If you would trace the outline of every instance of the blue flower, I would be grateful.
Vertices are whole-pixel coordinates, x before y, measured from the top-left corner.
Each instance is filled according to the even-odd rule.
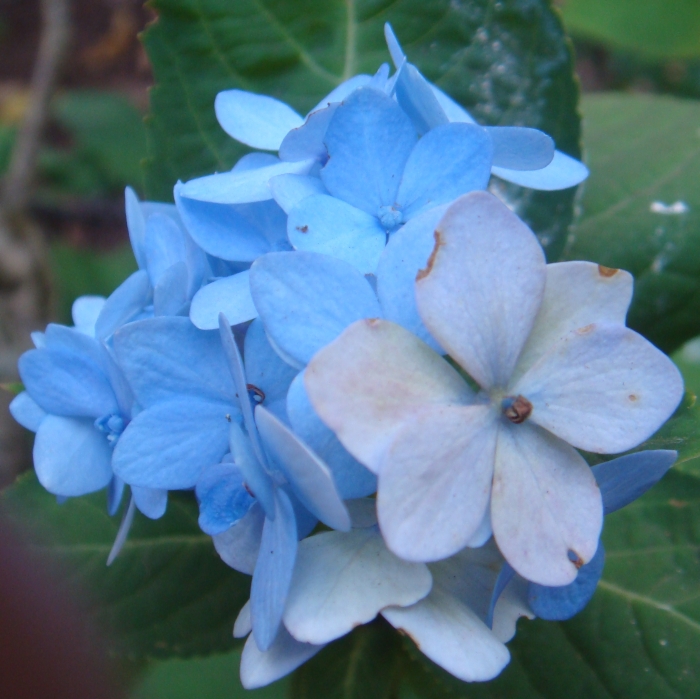
[[[176,315],[188,312],[190,302],[195,293],[212,275],[211,263],[204,251],[195,243],[186,230],[175,206],[171,204],[152,202],[140,202],[132,189],[127,187],[125,194],[127,222],[132,247],[139,269],[124,281],[109,297],[96,321],[96,336],[101,339],[107,339],[120,327],[128,322],[153,316]]]
[[[50,492],[62,498],[79,496],[108,487],[108,508],[111,515],[118,509],[125,482],[113,472],[113,450],[132,417],[133,395],[111,352],[104,344],[85,332],[93,326],[105,300],[94,297],[78,299],[74,305],[74,316],[77,328],[50,324],[44,333],[34,333],[37,348],[24,353],[19,361],[19,371],[26,390],[13,400],[10,409],[16,420],[25,427],[37,433],[33,451],[35,469],[40,483]],[[167,502],[167,491],[131,486],[132,498],[124,523],[108,561],[112,561],[121,547],[136,507],[150,519],[163,516]]]
[[[589,172],[583,163],[555,149],[551,138],[534,128],[507,127],[485,127],[493,142],[493,160],[491,172],[499,178],[526,187],[543,190],[558,190],[575,186],[587,178]],[[410,117],[417,130],[422,133],[446,123],[476,123],[470,114],[441,90],[427,81],[414,66],[408,63],[405,55],[388,22],[385,26],[385,38],[398,74],[395,89],[397,101]]]
[[[321,252],[349,261],[364,273],[373,273],[388,236],[410,220],[469,191],[486,188],[490,175],[492,144],[485,130],[474,124],[445,124],[431,130],[419,140],[410,119],[396,102],[382,91],[366,87],[354,91],[336,110],[326,132],[324,141],[330,158],[319,175],[329,194],[316,194],[303,198],[289,212],[287,230],[290,241],[296,249]]]

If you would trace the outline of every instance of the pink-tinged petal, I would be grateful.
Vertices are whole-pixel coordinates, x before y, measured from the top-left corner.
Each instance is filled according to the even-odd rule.
[[[484,388],[505,386],[531,329],[544,291],[546,268],[543,251],[535,236],[522,221],[494,196],[486,192],[472,192],[456,200],[449,208],[435,231],[436,244],[425,269],[417,273],[416,294],[418,310],[427,328],[442,347]]]
[[[524,373],[559,340],[573,330],[595,323],[616,323],[624,325],[633,291],[633,278],[628,272],[604,267],[594,263],[581,261],[572,261],[547,265],[544,297],[531,332],[520,356],[511,380],[512,384]]]
[[[427,598],[410,607],[405,608],[391,607],[383,610],[382,615],[396,628],[406,633],[426,656],[459,679],[468,682],[489,680],[497,676],[511,659],[508,650],[478,616],[464,603],[440,587],[436,587]]]
[[[326,643],[346,634],[356,626],[369,622],[384,608],[391,605],[404,606],[413,604],[426,596],[432,587],[432,578],[426,565],[401,560],[389,551],[376,528],[353,530],[347,533],[327,532],[310,537],[300,543],[293,577],[283,618],[284,624],[296,640],[316,644]]]
[[[245,689],[251,690],[265,686],[289,674],[320,651],[323,645],[315,646],[297,641],[281,626],[276,639],[267,651],[261,652],[258,648],[251,633],[247,640],[241,656],[240,675],[241,683]]]
[[[489,502],[499,421],[490,406],[473,406],[435,406],[405,422],[401,430],[397,432],[380,466],[377,502],[379,524],[389,548],[401,558],[417,561],[436,561],[450,556],[466,546],[480,527]]]
[[[555,344],[514,386],[511,393],[524,396],[534,405],[530,420],[552,432],[575,447],[597,453],[619,453],[633,448],[651,436],[673,413],[683,396],[683,381],[679,371],[668,357],[637,333],[620,325],[593,324],[576,330]]]
[[[578,567],[592,558],[597,548],[603,519],[602,498],[591,470],[581,456],[567,444],[535,426],[503,424],[499,431],[491,502],[493,531],[498,546],[510,565],[525,578],[543,585],[556,586],[569,584],[576,576]]]
[[[331,428],[348,451],[373,472],[378,472],[381,460],[395,433],[410,416],[431,405],[469,404],[472,399],[472,391],[455,370],[425,343],[400,326],[380,319],[359,320],[348,327],[342,334],[313,357],[305,373],[305,385],[310,400],[319,417]]]

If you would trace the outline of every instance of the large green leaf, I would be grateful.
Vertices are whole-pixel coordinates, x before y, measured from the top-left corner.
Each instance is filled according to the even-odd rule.
[[[562,5],[562,11],[567,28],[577,36],[605,42],[619,48],[631,50],[653,58],[684,58],[700,56],[700,4],[695,0],[598,0],[566,0]]]
[[[25,531],[31,547],[62,564],[67,584],[84,594],[88,611],[99,627],[104,630],[113,654],[131,657],[162,657],[209,653],[231,649],[233,645],[231,634],[233,621],[248,595],[249,578],[230,569],[219,559],[208,536],[201,532],[197,524],[197,507],[191,495],[172,496],[166,514],[161,520],[151,521],[138,514],[123,550],[111,567],[105,566],[120,520],[107,516],[104,492],[71,500],[61,505],[39,485],[33,474],[28,474],[4,492],[0,500],[0,510]]]
[[[229,168],[245,152],[217,124],[213,108],[215,95],[223,89],[237,88],[274,95],[305,113],[344,78],[359,72],[373,72],[389,58],[383,39],[383,22],[391,22],[410,57],[426,75],[471,110],[482,123],[540,127],[554,137],[559,148],[577,157],[579,153],[578,87],[574,79],[571,51],[559,20],[547,0],[473,0],[469,2],[409,0],[236,0],[151,0],[160,18],[143,36],[154,70],[156,85],[151,94],[151,113],[148,118],[149,152],[146,174],[148,196],[157,199],[170,200],[174,182]],[[573,190],[556,193],[524,192],[518,187],[504,187],[504,193],[540,235],[552,259],[559,255],[573,212]]]
[[[394,697],[400,681],[400,639],[394,629],[380,617],[375,622],[356,628],[353,632],[325,648],[293,675],[291,695],[293,699],[390,699]]]
[[[700,480],[685,474],[671,473],[645,497],[607,518],[603,537],[606,549],[606,571],[593,600],[583,612],[566,623],[520,620],[516,637],[509,645],[513,659],[501,676],[488,684],[462,684],[433,664],[420,659],[416,651],[409,651],[412,662],[406,665],[410,690],[426,699],[470,698],[489,699],[636,699],[696,698],[700,692]]]
[[[668,352],[700,332],[700,213],[700,103],[658,96],[609,94],[587,97],[583,100],[586,152],[591,175],[585,186],[581,216],[566,254],[569,259],[590,259],[607,266],[629,270],[635,277],[635,295],[628,319],[630,325]]]

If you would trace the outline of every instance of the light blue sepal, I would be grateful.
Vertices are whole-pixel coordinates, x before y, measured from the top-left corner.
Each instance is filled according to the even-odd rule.
[[[145,270],[139,270],[126,279],[108,298],[96,322],[95,329],[95,336],[99,339],[104,340],[111,336],[118,328],[135,318],[147,306],[152,302],[152,289],[148,275]]]
[[[259,553],[254,572],[251,588],[251,614],[254,638],[259,649],[264,652],[271,646],[279,630],[290,585],[297,551],[297,529],[293,508],[288,497],[281,489],[277,489],[275,495],[276,519],[265,518]]]
[[[280,421],[262,406],[258,405],[255,410],[256,420],[271,462],[280,468],[294,492],[304,506],[327,526],[342,531],[349,531],[351,526],[350,518],[346,508],[337,491],[330,471],[327,466]]]
[[[139,511],[150,519],[158,519],[164,515],[167,507],[168,495],[168,491],[164,489],[160,489],[137,486],[131,486],[132,495]]]
[[[14,419],[25,428],[34,432],[38,430],[41,423],[47,414],[29,395],[27,391],[23,391],[14,398],[9,406],[9,410]]]
[[[235,463],[241,471],[245,482],[262,506],[267,517],[271,519],[275,519],[274,486],[271,478],[263,468],[253,450],[249,436],[245,434],[241,426],[237,421],[233,420],[230,425],[229,432],[229,441],[231,453]]]
[[[206,533],[213,536],[224,532],[243,518],[254,504],[255,500],[246,489],[242,469],[233,463],[221,463],[204,470],[196,486],[196,495],[199,502],[200,512],[198,521],[201,529]]]
[[[658,482],[671,467],[677,458],[677,452],[670,450],[649,450],[626,455],[595,466],[591,468],[601,490],[605,515],[618,510],[638,498]]]
[[[117,512],[121,503],[125,485],[124,481],[118,476],[114,475],[107,488],[108,506],[108,514],[113,517]]]
[[[493,142],[493,166],[522,171],[529,171],[543,169],[551,163],[555,152],[554,141],[545,133],[536,129],[521,127],[484,127]]]
[[[136,506],[135,500],[132,495],[127,509],[121,523],[116,537],[107,559],[106,565],[110,566],[114,561],[121,551],[126,541],[133,522]]]
[[[437,99],[430,85],[413,65],[406,63],[400,67],[395,86],[395,92],[398,103],[407,114],[419,134],[424,134],[438,126],[449,123],[448,118]]]
[[[247,431],[255,454],[263,468],[267,468],[267,461],[260,440],[248,391],[243,362],[231,330],[231,327],[225,315],[221,312],[218,317],[220,335],[230,371],[233,378],[242,413],[245,426]]]

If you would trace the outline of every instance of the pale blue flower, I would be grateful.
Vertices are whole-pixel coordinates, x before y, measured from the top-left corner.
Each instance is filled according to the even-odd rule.
[[[473,378],[480,390],[476,394],[455,369],[421,341],[401,327],[384,320],[358,321],[312,359],[305,373],[305,386],[314,408],[349,452],[377,475],[379,524],[390,549],[411,561],[444,559],[467,545],[488,514],[498,546],[510,564],[527,579],[546,585],[565,585],[576,577],[577,568],[595,555],[602,522],[601,493],[587,464],[573,447],[599,453],[621,453],[642,443],[672,414],[683,394],[682,378],[672,362],[646,340],[623,325],[633,289],[631,275],[580,261],[547,265],[535,236],[510,210],[486,192],[474,192],[452,204],[436,229],[436,246],[415,286],[419,314],[429,331],[451,358]]]

